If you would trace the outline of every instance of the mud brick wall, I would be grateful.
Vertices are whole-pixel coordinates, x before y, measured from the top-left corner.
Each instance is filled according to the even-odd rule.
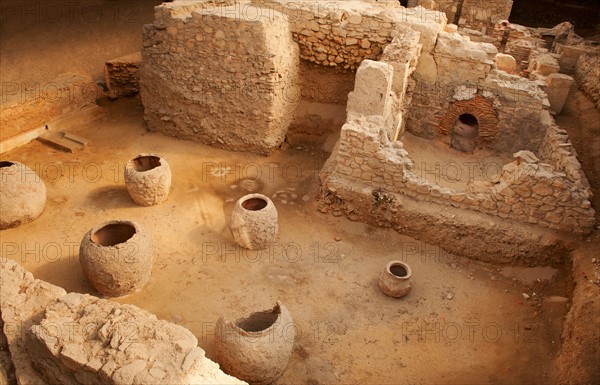
[[[500,52],[513,56],[517,63],[517,73],[520,73],[528,68],[529,64],[530,56],[533,50],[545,47],[546,43],[538,33],[535,33],[530,29],[521,25],[510,23],[505,20],[501,20],[494,25],[491,35],[494,40],[494,44],[498,48]]]
[[[94,104],[97,98],[101,96],[101,89],[89,76],[71,73],[62,75],[47,83],[37,83],[27,86],[23,83],[14,83],[8,82],[3,84],[0,106],[0,140],[4,140],[17,135],[39,127],[58,119],[67,113],[79,110],[89,105]]]
[[[299,53],[284,15],[274,11],[268,14],[247,4],[243,7],[234,3],[196,1],[167,3],[157,7],[155,24],[145,25],[142,55],[143,61],[140,77],[142,99],[145,109],[145,118],[151,130],[226,148],[235,151],[244,151],[266,154],[279,147],[292,120],[299,100]]]
[[[140,51],[136,53],[132,54],[108,61],[105,65],[104,76],[105,81],[108,91],[109,98],[114,99],[123,96],[129,96],[136,95],[139,91],[139,67],[142,59]]]

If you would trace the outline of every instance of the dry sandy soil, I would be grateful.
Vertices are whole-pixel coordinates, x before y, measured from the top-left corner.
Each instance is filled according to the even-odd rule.
[[[234,318],[271,307],[277,299],[285,303],[297,323],[295,349],[288,368],[278,383],[311,384],[515,384],[551,383],[556,373],[551,362],[560,348],[561,321],[567,310],[568,279],[563,271],[546,268],[505,268],[482,264],[445,254],[439,248],[381,229],[319,213],[315,199],[319,188],[316,176],[328,154],[317,148],[291,148],[267,158],[224,151],[146,131],[138,98],[104,104],[105,115],[71,131],[92,140],[88,148],[75,154],[62,153],[35,141],[2,157],[26,163],[40,174],[48,186],[48,204],[40,219],[18,228],[2,231],[2,255],[19,261],[37,277],[72,291],[96,294],[84,276],[78,261],[78,244],[91,227],[108,219],[127,219],[142,222],[154,239],[157,257],[151,281],[141,292],[116,300],[134,304],[193,330],[209,357],[214,359],[214,322],[222,313]],[[226,223],[235,200],[255,189],[273,198],[280,214],[280,233],[275,247],[263,252],[246,252],[235,245]],[[173,186],[168,200],[160,206],[145,208],[134,205],[126,191],[122,175],[124,162],[141,152],[159,153],[168,159],[173,170]],[[412,293],[402,301],[386,297],[377,289],[377,275],[391,259],[402,259],[412,266],[415,286]]]

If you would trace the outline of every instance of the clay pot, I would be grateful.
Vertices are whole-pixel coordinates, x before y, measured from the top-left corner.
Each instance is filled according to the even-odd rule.
[[[379,280],[379,286],[383,293],[389,296],[399,298],[403,297],[410,293],[412,286],[412,271],[409,265],[401,261],[392,261],[387,264],[385,269],[380,273]]]
[[[250,194],[243,197],[237,201],[232,212],[230,228],[236,242],[242,247],[253,250],[259,250],[264,249],[271,243],[275,241],[278,231],[278,214],[275,206],[269,198],[261,194]]]
[[[138,291],[146,284],[150,277],[154,258],[154,250],[150,237],[140,224],[129,221],[109,221],[92,228],[84,237],[80,245],[79,255],[82,268],[86,276],[97,291],[106,296],[115,297],[121,296]]]
[[[4,229],[18,226],[36,219],[43,212],[46,202],[46,188],[44,182],[35,172],[25,165],[17,162],[3,161],[0,164],[0,229]]]
[[[295,328],[290,313],[278,300],[276,306],[270,310],[254,313],[246,318],[238,319],[235,323],[228,321],[222,316],[217,322],[215,345],[217,361],[225,372],[251,384],[270,384],[282,375],[286,368],[292,352],[295,335]]]
[[[143,206],[151,206],[160,204],[166,200],[170,189],[172,176],[170,167],[167,160],[157,155],[149,154],[141,154],[126,163],[124,173],[125,181],[127,189],[133,201],[137,204]]]

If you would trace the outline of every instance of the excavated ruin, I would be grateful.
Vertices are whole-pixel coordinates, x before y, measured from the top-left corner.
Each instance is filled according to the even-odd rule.
[[[1,295],[0,384],[272,384],[303,383],[600,384],[600,270],[598,225],[600,194],[600,32],[594,4],[551,3],[561,11],[553,13],[547,1],[473,0],[329,0],[234,0],[71,2],[69,8],[27,0],[3,4],[2,65],[0,160]],[[524,15],[536,6],[549,9]]]

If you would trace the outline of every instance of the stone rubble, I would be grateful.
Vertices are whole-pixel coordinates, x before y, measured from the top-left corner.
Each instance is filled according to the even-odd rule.
[[[189,330],[169,322],[157,319],[153,314],[131,305],[123,305],[88,295],[73,293],[66,293],[63,289],[36,279],[13,260],[0,263],[2,282],[1,304],[4,332],[8,339],[18,381],[22,385],[61,384],[68,385],[195,384],[246,384],[223,373],[217,364],[207,359],[196,338]]]

